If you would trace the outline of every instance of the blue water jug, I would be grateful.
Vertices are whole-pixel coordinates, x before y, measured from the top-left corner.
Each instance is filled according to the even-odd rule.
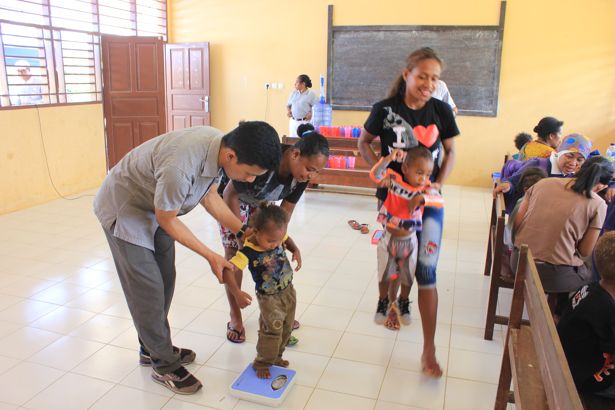
[[[332,126],[332,107],[330,104],[322,103],[316,103],[312,108],[312,123],[315,127],[318,126]]]
[[[612,162],[615,162],[615,143],[611,143],[609,147],[607,148],[605,156]]]

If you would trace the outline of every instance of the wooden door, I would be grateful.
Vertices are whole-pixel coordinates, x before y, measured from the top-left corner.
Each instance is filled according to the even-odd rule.
[[[112,168],[131,149],[152,138],[166,132],[164,65],[164,53],[163,42],[160,38],[112,36],[103,35],[101,41],[103,73],[103,101],[107,149],[107,161],[108,169]]]
[[[168,131],[195,126],[210,125],[209,98],[210,93],[209,70],[209,43],[187,43],[183,44],[166,44],[166,59],[167,127]]]

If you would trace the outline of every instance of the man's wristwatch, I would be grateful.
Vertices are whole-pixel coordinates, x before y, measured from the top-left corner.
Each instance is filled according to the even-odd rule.
[[[237,239],[241,239],[244,235],[248,228],[248,224],[246,223],[244,223],[240,229],[235,235]]]

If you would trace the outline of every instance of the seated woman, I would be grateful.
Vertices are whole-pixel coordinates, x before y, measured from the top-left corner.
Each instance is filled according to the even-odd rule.
[[[519,184],[524,194],[534,185],[539,181],[547,177],[546,173],[543,169],[536,167],[528,167],[524,169]],[[523,196],[517,202],[506,223],[504,234],[504,243],[509,258],[513,247],[513,231],[514,221],[522,202]]]
[[[611,200],[608,206],[606,215],[602,229],[600,233],[600,237],[607,233],[615,230],[615,201]],[[596,268],[595,250],[590,262],[586,261],[586,265],[590,266],[593,273],[593,281],[600,281],[600,275]]]
[[[615,230],[615,201],[611,200],[608,207],[607,212],[607,213],[604,224],[602,228],[601,235],[607,232]]]
[[[543,169],[549,177],[571,177],[577,172],[590,153],[592,144],[587,138],[579,134],[571,134],[564,138],[557,151],[552,153],[549,158],[533,158],[524,162],[512,160],[507,162],[502,169],[502,181],[495,187],[494,194],[503,191],[506,205],[506,212],[510,214],[517,202],[523,195],[524,193],[519,184],[521,177],[526,169],[530,167],[535,167]]]
[[[547,178],[540,181],[527,191],[518,211],[515,221],[515,250],[523,244],[528,245],[534,257],[545,292],[549,293],[550,304],[555,314],[559,314],[557,307],[558,299],[566,300],[568,293],[591,281],[591,276],[581,258],[591,254],[603,224],[607,207],[605,201],[596,194],[610,182],[615,170],[613,164],[603,156],[591,158],[583,164],[576,176],[571,179]]]
[[[533,130],[537,135],[537,139],[526,144],[519,150],[519,159],[525,161],[534,158],[548,158],[555,150],[560,143],[562,130],[561,129],[563,122],[553,117],[543,117]]]
[[[244,222],[240,237],[220,224],[220,231],[226,259],[231,259],[240,247],[241,238],[248,228],[248,222],[261,202],[270,202],[281,201],[281,208],[286,211],[290,219],[296,204],[302,196],[310,180],[324,168],[329,155],[329,147],[327,139],[320,134],[313,132],[307,134],[292,146],[287,144],[282,144],[282,155],[278,169],[267,173],[258,177],[251,183],[236,181],[229,181],[225,177],[220,184],[220,189],[223,193],[223,198],[232,212]],[[234,343],[243,343],[245,339],[245,330],[241,310],[230,288],[225,283],[230,309],[230,320],[227,324],[227,339]],[[242,276],[241,271],[237,271],[235,280],[240,289],[242,284]],[[295,329],[299,327],[299,322],[295,321],[293,325]]]

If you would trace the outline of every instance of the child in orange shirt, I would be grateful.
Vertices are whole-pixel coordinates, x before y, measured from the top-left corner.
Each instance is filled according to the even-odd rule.
[[[381,185],[388,188],[388,194],[379,212],[378,221],[386,225],[386,233],[379,242],[377,251],[380,297],[375,318],[375,322],[393,330],[400,329],[398,309],[400,310],[402,323],[406,325],[410,324],[409,294],[415,275],[417,255],[417,241],[416,232],[422,230],[423,206],[443,207],[443,200],[439,193],[430,187],[430,177],[434,164],[432,154],[425,147],[416,146],[405,151],[401,149],[393,149],[389,155],[380,159],[371,170],[370,177]],[[435,287],[435,278],[422,278],[416,278],[420,287]],[[397,308],[395,304],[397,287],[388,287],[388,282],[401,280],[401,292]],[[403,161],[402,166],[403,176],[387,167],[393,161]],[[390,288],[389,296],[386,292]]]

